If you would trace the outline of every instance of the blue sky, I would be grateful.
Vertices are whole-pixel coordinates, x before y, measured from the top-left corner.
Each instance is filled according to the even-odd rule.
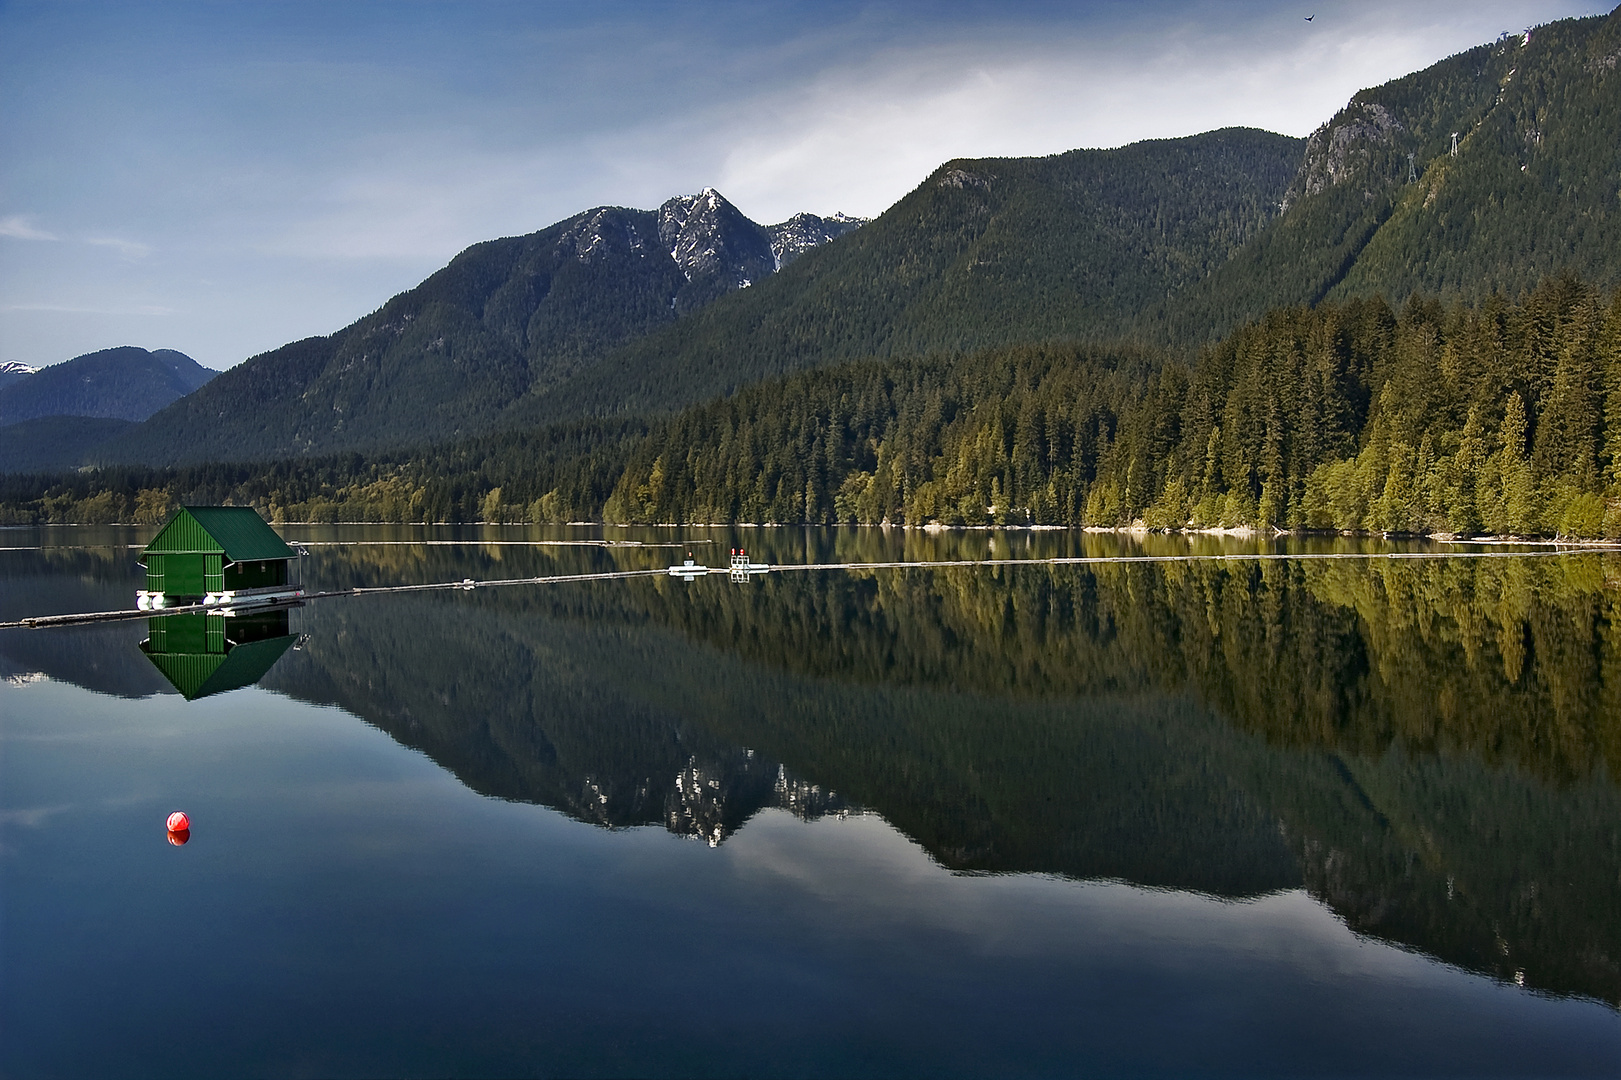
[[[949,157],[1043,154],[1242,124],[1305,136],[1356,92],[1512,30],[1566,16],[1601,13],[1608,5],[1567,0],[1046,3],[278,3],[0,2],[0,359],[43,365],[118,344],[176,348],[221,369],[298,337],[334,331],[426,276],[471,242],[534,230],[595,204],[653,205],[713,185],[757,221],[776,222],[800,210],[877,215]]]

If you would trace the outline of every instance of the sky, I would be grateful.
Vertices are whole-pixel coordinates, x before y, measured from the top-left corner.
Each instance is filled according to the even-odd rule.
[[[669,197],[715,187],[755,221],[773,223],[800,211],[876,216],[950,158],[1047,154],[1244,125],[1304,137],[1361,89],[1400,76],[1508,31],[1610,8],[1581,0],[1377,0],[916,3],[811,2],[689,3],[187,2],[0,0],[0,358],[40,366],[117,344],[177,349],[220,369],[295,339],[335,331],[411,287],[473,242],[533,231],[598,204],[653,208]]]

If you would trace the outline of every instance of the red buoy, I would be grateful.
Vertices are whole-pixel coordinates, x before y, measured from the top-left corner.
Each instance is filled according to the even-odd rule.
[[[180,830],[170,830],[167,834],[168,842],[175,846],[182,846],[187,843],[190,837],[189,829],[182,829]]]
[[[187,814],[179,810],[168,815],[166,826],[169,832],[173,833],[182,832],[189,832],[190,821]]]

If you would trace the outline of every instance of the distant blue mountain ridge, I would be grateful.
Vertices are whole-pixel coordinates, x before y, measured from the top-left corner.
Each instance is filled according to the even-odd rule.
[[[0,379],[0,472],[74,464],[99,445],[209,382],[218,372],[202,366],[186,354],[173,350],[123,346],[94,352],[34,371],[18,363],[7,363]]]

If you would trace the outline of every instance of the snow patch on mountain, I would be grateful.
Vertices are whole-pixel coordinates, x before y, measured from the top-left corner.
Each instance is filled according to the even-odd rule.
[[[693,310],[725,293],[752,286],[808,251],[865,224],[865,219],[839,213],[826,218],[804,212],[776,225],[764,226],[748,218],[713,188],[706,188],[697,194],[673,197],[652,212],[603,206],[573,218],[558,240],[559,251],[587,263],[630,257],[672,260],[688,284],[668,301],[677,314]]]
[[[571,248],[576,258],[587,263],[603,258],[609,253],[632,253],[645,257],[652,248],[652,238],[644,236],[633,218],[641,212],[628,212],[616,207],[601,207],[581,215],[574,226],[566,231],[559,239],[559,246],[566,251]]]
[[[758,280],[776,270],[770,239],[763,227],[747,218],[713,188],[707,188],[697,195],[676,197],[665,202],[658,210],[660,239],[689,282],[701,278],[719,279],[729,289],[742,288],[744,282]]]
[[[766,227],[776,266],[779,270],[807,251],[839,237],[867,223],[868,219],[836,213],[830,217],[822,217],[808,213],[800,213],[781,223]]]
[[[40,369],[15,361],[8,361],[0,364],[0,387],[11,386],[36,373]]]

